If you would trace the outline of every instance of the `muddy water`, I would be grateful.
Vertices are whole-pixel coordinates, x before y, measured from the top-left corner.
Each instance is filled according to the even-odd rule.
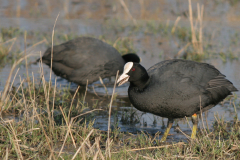
[[[56,27],[54,32],[61,32],[65,34],[74,33],[75,36],[88,35],[97,37],[104,35],[106,39],[115,40],[120,37],[130,37],[133,42],[133,47],[142,60],[142,65],[147,68],[160,61],[173,58],[185,44],[175,37],[169,36],[165,37],[158,33],[148,33],[143,30],[133,35],[128,29],[128,24],[132,22],[125,13],[119,2],[93,1],[89,2],[81,1],[69,1],[68,8],[63,11],[60,2],[53,7],[53,1],[49,4],[39,2],[33,3],[27,0],[20,1],[21,10],[20,15],[17,19],[17,5],[12,1],[1,0],[3,5],[0,8],[0,27],[18,27],[22,30],[37,32],[51,35],[54,22],[57,15],[61,10]],[[205,5],[204,30],[205,41],[211,45],[215,53],[223,52],[224,53],[232,52],[235,57],[239,57],[240,53],[239,40],[240,40],[239,15],[238,7],[240,3],[232,4],[225,1],[218,2],[198,1]],[[134,109],[131,105],[127,97],[127,92],[128,84],[125,85],[116,88],[117,98],[113,104],[113,109],[111,121],[112,127],[119,127],[121,131],[135,133],[143,131],[153,134],[159,131],[163,132],[168,120],[148,113],[143,113]],[[134,18],[140,23],[144,23],[144,20],[151,19],[166,25],[173,24],[178,16],[182,17],[179,23],[180,26],[189,27],[188,19],[184,16],[188,13],[188,3],[180,1],[158,1],[150,0],[144,9],[139,4],[135,5],[130,1],[126,1]],[[240,90],[240,62],[236,59],[224,62],[216,55],[205,61],[213,65],[223,73]],[[106,91],[99,81],[89,86],[86,100],[89,105],[93,104],[98,100],[102,102],[99,107],[107,107],[110,101],[109,98],[104,98]],[[231,121],[235,115],[234,107],[226,105],[218,105],[210,110],[206,114],[208,126],[211,128],[216,116],[223,117],[227,121]],[[93,117],[95,120],[94,127],[103,130],[107,130],[108,115],[107,111],[103,111]],[[7,65],[0,69],[0,90],[3,90],[6,80],[11,69],[10,65]],[[39,56],[40,52],[44,52],[47,46],[45,43],[36,47],[31,51],[26,54],[34,53],[37,56],[29,58],[29,61],[33,61]],[[40,72],[39,65],[29,65],[29,73],[34,75],[36,82],[39,82]],[[20,65],[17,77],[14,82],[14,86],[18,86],[20,82],[20,75],[22,80],[26,74],[26,68],[22,65]],[[191,130],[186,120],[178,120],[174,125],[178,124],[183,132],[190,134]],[[68,86],[69,82],[54,75],[50,79],[55,85],[55,78],[59,88]],[[168,137],[171,139],[187,139],[183,134],[175,132],[173,127],[169,133],[174,135]],[[116,27],[112,27],[111,19],[119,18],[123,27],[120,32]],[[23,37],[19,37],[14,47],[18,47],[22,52],[24,49]],[[44,65],[43,68],[46,81],[50,81],[49,71],[49,67]],[[43,39],[37,37],[28,37],[27,42],[37,42]],[[113,89],[113,85],[107,85],[107,92],[110,96]],[[131,120],[123,117],[135,112]],[[197,1],[193,1],[193,10],[196,12]],[[71,84],[71,89],[73,90],[78,86],[75,84]],[[237,106],[238,115],[240,117],[239,106]],[[90,10],[86,10],[86,6],[90,8]],[[238,97],[240,96],[240,92],[237,92]],[[108,84],[108,79],[104,81]],[[28,12],[23,9],[29,9]],[[14,118],[8,116],[5,118]],[[141,14],[138,13],[141,9]],[[60,43],[60,40],[55,43]],[[73,9],[69,10],[71,6]]]

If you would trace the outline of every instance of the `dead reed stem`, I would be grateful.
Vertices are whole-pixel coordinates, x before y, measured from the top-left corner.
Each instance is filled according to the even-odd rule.
[[[4,158],[2,159],[7,160],[8,160],[8,148],[6,148],[6,154]]]
[[[201,102],[202,104],[201,100],[201,96],[199,96],[200,102],[200,112],[202,124],[203,128],[205,132],[205,135],[208,135],[207,131],[204,124],[202,112],[202,107]]]
[[[22,141],[17,139],[17,135],[11,123],[15,120],[6,120],[6,121],[1,118],[0,124],[4,127],[2,128],[5,128],[7,132],[11,143],[16,152],[18,159],[23,159],[22,155],[18,142]],[[7,156],[4,157],[8,157],[8,154],[8,153],[6,153]],[[13,134],[13,138],[12,136],[11,134]],[[7,150],[6,152],[8,152]]]
[[[107,147],[109,155],[108,155],[111,160],[110,144],[110,129],[111,115],[111,111],[113,99],[115,91],[117,80],[119,72],[119,69],[117,72],[115,81],[112,95],[109,108],[109,112],[108,127],[108,134]]]
[[[72,121],[77,118],[84,115],[92,112],[97,111],[104,110],[102,109],[95,109],[90,111],[89,111],[81,114],[72,118],[71,117],[71,121]]]
[[[201,36],[203,35],[202,32],[202,28],[203,28],[202,24],[203,16],[204,7],[202,4],[201,9],[201,13],[200,10],[199,4],[197,4],[198,10],[198,21],[200,22],[199,25],[200,23],[199,32],[199,43],[201,44],[200,49],[201,49],[200,52],[202,53],[203,52],[202,41],[203,37]]]
[[[125,2],[123,1],[125,0],[119,0],[125,11],[129,17],[130,17],[133,22],[135,26],[137,26],[137,22],[132,16]]]
[[[17,6],[16,13],[16,17],[18,17],[18,19],[21,15],[21,7],[20,0],[17,0]]]
[[[26,97],[25,97],[23,85],[21,85],[21,87],[23,99],[25,109],[24,110],[24,114],[28,114],[28,106],[26,102]],[[19,74],[20,83],[23,84],[23,83],[25,80],[26,79],[21,80],[21,76]],[[23,117],[27,119],[25,119],[27,123],[28,121],[28,115]]]
[[[82,105],[84,106],[86,96],[88,87],[88,80],[87,80],[85,92]]]
[[[74,155],[71,160],[74,160],[77,155],[85,143],[86,143],[87,139],[89,139],[89,138],[93,132],[95,130],[92,129],[88,135],[82,143],[82,144],[78,149]]]
[[[31,52],[33,48],[37,46],[38,45],[42,44],[43,42],[47,43],[46,39],[45,39],[43,40],[42,40],[36,43],[30,47],[28,48],[26,48],[26,52]],[[25,54],[25,50],[20,53],[18,54],[20,55]]]
[[[181,56],[179,55],[186,50],[191,43],[192,42],[188,42],[183,48],[178,51],[177,56]]]
[[[55,29],[56,23],[59,16],[59,14],[58,14],[55,21],[53,28],[52,35],[52,39],[51,52],[51,62],[50,69],[51,67],[50,73],[50,75],[49,88],[51,83],[52,67],[53,55],[53,42]],[[49,91],[50,93],[50,88]]]
[[[179,15],[175,21],[174,25],[171,31],[172,35],[174,33],[178,23],[180,21],[181,17]]]
[[[28,90],[30,97],[31,101],[33,98],[32,99],[31,89],[31,85],[29,75],[28,69],[27,54],[26,50],[27,46],[27,41],[26,43],[27,39],[27,33],[25,30],[24,35],[24,51],[25,59],[26,73],[26,78],[28,86]],[[28,111],[27,110],[24,112],[28,114]],[[25,105],[26,105],[25,98],[24,101]],[[23,88],[22,91],[23,93]],[[28,107],[24,107],[26,108]],[[24,97],[24,94],[23,95]]]
[[[178,127],[177,130],[181,132],[184,136],[190,140],[191,140],[191,137],[186,134]]]
[[[59,158],[61,154],[64,147],[66,141],[69,134],[70,133],[72,140],[73,143],[75,148],[76,148],[75,140],[74,139],[71,133],[71,128],[72,122],[71,124],[72,121],[68,123],[66,117],[65,118],[65,113],[63,111],[61,106],[60,109],[64,118],[65,121],[67,125],[67,132],[65,136],[64,141],[58,155],[58,159]]]
[[[138,148],[134,149],[126,150],[126,152],[138,151],[142,150],[155,149],[165,148],[174,146],[179,145],[185,145],[185,143],[184,142],[180,142],[175,144],[169,145],[160,146],[152,147]],[[110,152],[113,153],[120,153],[118,152]]]
[[[7,54],[9,54],[11,50],[13,47],[13,46],[15,43],[17,39],[17,37],[15,37],[2,43],[0,43],[0,45],[3,45],[11,42],[11,44],[9,48],[8,49]]]
[[[100,76],[99,78],[100,82],[103,86],[106,92],[106,93],[108,97],[108,92],[107,88],[103,82],[102,78]]]
[[[23,158],[21,150],[18,142],[22,140],[18,140],[14,129],[11,123],[13,121],[8,121],[11,131],[14,137],[14,139],[12,139],[12,142],[16,151],[17,155],[19,159],[23,160]]]
[[[209,111],[206,111],[204,112],[206,124],[207,125],[207,129],[209,132],[209,127],[207,118],[208,112]]]
[[[48,115],[48,118],[50,122],[49,128],[50,126],[50,131],[53,135],[53,117],[51,117],[52,113],[51,115],[50,105],[49,107],[50,94],[52,81],[51,82],[52,70],[53,52],[53,44],[54,32],[57,20],[59,16],[59,14],[58,14],[55,21],[53,28],[52,35],[52,39],[51,54],[51,65],[49,83],[48,89],[47,90],[47,86],[44,88],[46,88],[45,92],[47,96],[46,97],[46,103]],[[50,141],[51,143],[52,145],[52,141]],[[44,84],[45,86],[46,84],[46,83]],[[53,110],[52,111],[53,113]]]
[[[71,131],[71,127],[72,121],[69,122],[66,117],[64,112],[63,111],[61,106],[60,109],[61,111],[67,126],[69,132],[73,143],[75,148],[76,148],[75,140],[74,139]]]
[[[202,4],[201,9],[200,8],[199,4],[197,4],[197,10],[198,16],[195,27],[193,23],[192,7],[191,0],[187,0],[189,1],[189,19],[191,28],[192,36],[192,43],[193,47],[197,54],[198,54],[202,55],[203,53],[202,38],[203,40],[202,27],[202,23],[204,7]],[[196,31],[198,31],[198,36],[199,34],[198,41],[196,35]],[[199,27],[197,27],[197,25],[199,22]]]
[[[28,65],[26,55],[27,55],[26,50],[26,45],[27,47],[26,41],[27,37],[27,33],[25,30],[24,35],[24,47],[25,59],[25,63],[26,67],[25,65],[26,69],[26,74],[28,85],[30,84],[29,81],[28,67]]]
[[[97,143],[97,148],[99,152],[100,156],[102,160],[106,160],[105,159],[102,153],[100,146],[100,137],[96,137],[95,139],[96,145]]]
[[[69,107],[68,120],[66,122],[67,124],[70,120],[70,115],[73,103],[74,100],[77,94],[80,87],[81,86],[78,86],[75,92],[71,102],[70,109]]]
[[[191,27],[192,37],[192,43],[196,43],[197,42],[195,32],[194,25],[193,27],[193,22],[192,9],[191,0],[187,0],[189,1],[189,18]]]
[[[32,71],[32,75],[33,79],[32,77],[33,84],[32,87],[33,93],[33,97],[32,100],[31,98],[32,102],[33,107],[35,107],[35,103],[33,102],[36,102],[36,98],[35,87],[35,81],[33,72]],[[35,121],[34,123],[35,118],[35,114],[34,116],[35,112],[33,110],[32,121],[32,129],[34,126]]]
[[[18,68],[13,79],[11,86],[8,88],[12,88],[14,82],[20,68]],[[11,101],[8,106],[8,107],[5,108],[9,108],[12,102],[15,97],[15,94],[13,98]],[[16,92],[17,92],[22,84],[20,82],[20,84]],[[9,99],[9,94],[6,99],[7,102]]]
[[[57,77],[55,77],[55,82],[53,94],[53,103],[51,113],[52,113],[51,116],[53,120],[54,118],[54,114],[55,100],[56,91],[57,87],[56,89],[57,85],[56,82],[57,84]],[[55,125],[54,121],[54,119],[50,125],[52,125],[52,128],[54,128],[54,123]]]

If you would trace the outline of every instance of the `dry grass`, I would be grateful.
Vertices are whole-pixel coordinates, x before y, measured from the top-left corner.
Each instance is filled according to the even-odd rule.
[[[194,22],[192,10],[192,7],[191,0],[189,0],[189,18],[191,29],[192,35],[191,33],[192,37],[192,44],[194,49],[196,53],[202,55],[203,53],[203,44],[202,46],[203,38],[202,31],[203,25],[202,26],[203,19],[203,15],[204,7],[205,6],[201,5],[201,8],[199,4],[197,4],[197,14],[198,16],[196,22],[195,20],[195,25]],[[198,34],[198,39],[197,36],[197,32]]]

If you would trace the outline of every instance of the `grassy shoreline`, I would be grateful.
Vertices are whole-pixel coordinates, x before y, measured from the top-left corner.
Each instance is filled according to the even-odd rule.
[[[116,101],[117,94],[105,96],[104,99],[107,103],[105,107],[100,107],[100,101],[93,104],[86,103],[86,91],[78,92],[78,88],[73,94],[69,88],[57,88],[57,80],[51,81],[51,71],[50,74],[50,81],[46,80],[42,64],[39,64],[39,77],[34,77],[34,74],[28,72],[27,68],[31,65],[28,58],[32,58],[32,54],[40,55],[39,51],[34,51],[34,48],[39,45],[45,48],[50,44],[58,44],[76,37],[77,35],[73,33],[66,34],[59,31],[53,32],[52,34],[32,31],[27,32],[17,28],[1,28],[1,42],[0,56],[2,60],[0,65],[4,66],[10,63],[12,66],[4,89],[0,93],[1,97],[0,104],[0,156],[4,159],[240,159],[240,125],[237,114],[237,108],[239,108],[239,99],[236,95],[230,96],[226,99],[224,105],[236,109],[230,122],[216,116],[211,130],[201,122],[198,127],[197,139],[194,141],[189,140],[185,141],[160,143],[159,138],[163,135],[159,131],[154,135],[144,132],[134,134],[126,132],[121,132],[118,127],[109,127],[107,131],[102,131],[93,127],[94,121],[89,118],[96,112],[104,111],[114,118],[114,113],[109,110],[109,106]],[[211,58],[221,58],[223,62],[230,60],[238,60],[239,53],[235,52],[229,46],[229,49],[218,48],[219,44],[212,43],[213,35],[206,35],[202,31],[202,26],[197,27],[196,31],[193,26],[185,27],[178,25],[178,19],[173,23],[150,20],[136,20],[137,25],[131,21],[124,23],[119,19],[105,20],[107,26],[103,33],[110,31],[110,35],[97,37],[116,47],[122,55],[127,52],[139,52],[134,46],[135,38],[133,35],[155,37],[159,36],[169,43],[173,41],[179,51],[173,55],[167,55],[170,57],[182,58],[196,60],[200,61]],[[124,113],[123,114],[121,123],[138,123],[138,119],[133,117],[134,112]],[[235,33],[230,36],[230,44],[236,47],[239,41],[239,34]],[[20,65],[26,67],[26,75],[19,75],[17,69]],[[190,19],[190,23],[197,22],[201,24],[201,16],[203,13],[199,11],[200,20],[196,21]],[[19,85],[13,86],[15,79],[19,80]],[[199,117],[200,122],[205,121],[203,116]],[[8,119],[3,118],[3,115],[9,115]],[[162,57],[162,51],[159,55],[159,61]],[[146,44],[152,44],[149,39]],[[181,132],[181,127],[175,129]],[[205,35],[204,40],[199,38]],[[155,44],[161,45],[162,41]],[[16,69],[16,74],[13,74]]]
[[[212,130],[208,130],[206,126],[199,125],[198,138],[196,141],[180,142],[172,142],[160,143],[158,138],[162,133],[156,133],[154,137],[144,132],[134,135],[130,133],[120,132],[119,128],[110,129],[108,139],[108,132],[99,130],[93,128],[93,121],[85,121],[89,114],[103,110],[96,106],[84,112],[84,109],[89,107],[85,102],[84,94],[80,95],[80,92],[71,93],[69,88],[64,90],[56,88],[57,82],[53,85],[45,80],[43,75],[40,83],[35,83],[35,77],[31,76],[29,81],[22,79],[20,86],[15,90],[8,90],[5,101],[2,101],[2,106],[8,106],[7,108],[2,107],[2,113],[11,114],[20,118],[19,120],[14,119],[5,120],[1,118],[0,125],[0,156],[9,159],[43,159],[47,158],[54,159],[70,159],[76,156],[75,159],[220,159],[236,159],[240,158],[239,150],[240,142],[240,134],[239,123],[236,110],[236,115],[229,123],[218,117],[216,117]],[[236,103],[237,97],[232,96],[225,100],[230,107],[236,107]],[[26,86],[22,85],[24,81],[28,82]],[[81,97],[76,99],[76,96]]]

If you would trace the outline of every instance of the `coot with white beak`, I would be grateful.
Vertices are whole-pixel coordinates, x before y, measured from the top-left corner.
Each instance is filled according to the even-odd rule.
[[[138,63],[129,62],[125,64],[123,73],[118,80],[119,86],[128,81],[131,83],[128,89],[128,94],[130,101],[134,107],[141,111],[151,113],[159,116],[168,118],[168,125],[161,140],[161,141],[165,141],[175,118],[192,117],[193,127],[191,138],[195,140],[197,127],[197,115],[201,111],[203,112],[213,107],[234,91],[238,91],[229,80],[226,79],[224,75],[213,66],[206,63],[201,63],[187,60],[176,59],[172,60],[167,60],[156,64],[147,70]]]

